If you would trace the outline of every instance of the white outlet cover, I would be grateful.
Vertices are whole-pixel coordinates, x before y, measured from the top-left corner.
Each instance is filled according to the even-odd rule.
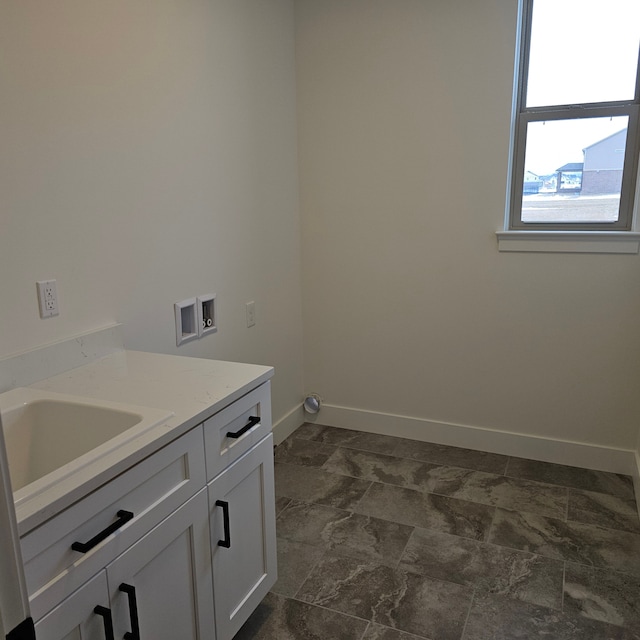
[[[246,320],[247,328],[251,328],[251,327],[255,326],[256,322],[255,307],[255,301],[250,301],[246,303]]]
[[[36,281],[38,297],[40,317],[43,319],[59,315],[58,299],[57,294],[56,280],[48,280],[44,281]]]

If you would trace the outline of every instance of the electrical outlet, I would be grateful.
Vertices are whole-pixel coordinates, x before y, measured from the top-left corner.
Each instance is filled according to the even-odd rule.
[[[246,303],[246,317],[247,327],[252,327],[256,324],[255,309],[255,301],[251,301]]]
[[[46,318],[59,315],[58,300],[57,295],[56,280],[49,280],[45,281],[36,281],[40,315],[41,318]]]

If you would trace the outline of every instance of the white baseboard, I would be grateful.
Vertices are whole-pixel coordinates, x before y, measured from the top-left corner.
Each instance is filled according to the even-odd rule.
[[[296,430],[299,426],[303,424],[305,420],[305,416],[302,404],[293,409],[273,425],[274,444],[278,445]]]
[[[312,416],[303,413],[300,424],[304,421],[368,432],[473,449],[517,457],[524,457],[537,460],[629,475],[636,479],[636,495],[640,495],[640,459],[634,451],[584,443],[540,437],[465,425],[446,423],[397,415],[323,404],[319,413]]]

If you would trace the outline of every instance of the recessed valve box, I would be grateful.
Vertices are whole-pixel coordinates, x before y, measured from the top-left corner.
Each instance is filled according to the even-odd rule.
[[[216,294],[209,294],[197,297],[198,325],[198,336],[201,337],[217,331]]]

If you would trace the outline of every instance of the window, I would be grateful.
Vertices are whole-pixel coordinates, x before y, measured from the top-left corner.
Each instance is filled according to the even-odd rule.
[[[524,0],[516,106],[509,226],[512,230],[630,231],[640,146],[640,0]]]

